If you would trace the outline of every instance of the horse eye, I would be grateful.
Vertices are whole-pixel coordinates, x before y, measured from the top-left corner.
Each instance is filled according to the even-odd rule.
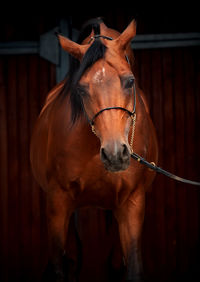
[[[134,84],[134,77],[131,77],[127,79],[125,83],[125,86],[123,86],[127,89],[132,88]]]
[[[87,95],[87,91],[84,87],[78,86],[77,89],[78,94],[81,96],[86,96]]]

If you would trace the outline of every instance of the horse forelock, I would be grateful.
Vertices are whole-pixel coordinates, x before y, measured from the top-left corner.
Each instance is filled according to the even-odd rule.
[[[78,83],[82,76],[88,68],[92,66],[95,62],[104,57],[106,51],[106,47],[102,42],[100,39],[95,39],[86,52],[81,62],[80,62],[76,59],[72,57],[70,59],[70,65],[66,80],[59,94],[63,96],[61,97],[66,97],[68,94],[70,98],[71,110],[71,119],[73,125],[79,117],[84,113],[84,109],[82,101],[82,99],[79,94],[77,90],[77,87]],[[92,20],[92,28],[94,28],[94,30],[95,34],[99,32],[100,32],[100,25],[102,21],[101,22],[98,18],[97,21]],[[80,34],[79,38],[82,38],[82,34]],[[78,43],[81,40],[83,39],[78,39]]]

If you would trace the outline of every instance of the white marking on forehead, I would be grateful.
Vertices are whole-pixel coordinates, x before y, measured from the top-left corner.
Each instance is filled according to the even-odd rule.
[[[103,80],[105,76],[105,69],[103,66],[102,69],[98,70],[94,75],[92,80],[93,80],[94,83],[99,83],[103,82]]]

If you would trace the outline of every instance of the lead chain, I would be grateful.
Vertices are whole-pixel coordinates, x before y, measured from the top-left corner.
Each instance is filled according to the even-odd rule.
[[[135,113],[131,116],[132,120],[132,131],[130,143],[130,148],[132,154],[133,152],[133,144],[135,132],[136,120],[136,113]]]
[[[93,123],[91,126],[91,129],[95,136],[96,135],[98,137],[96,133],[96,131]]]

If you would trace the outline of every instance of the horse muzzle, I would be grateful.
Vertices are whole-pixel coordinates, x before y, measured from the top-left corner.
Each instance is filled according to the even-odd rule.
[[[101,147],[100,154],[101,160],[103,163],[106,170],[113,172],[117,172],[122,171],[127,169],[130,164],[130,153],[127,145],[123,143],[121,143],[117,141],[113,141],[111,142],[110,142]]]

